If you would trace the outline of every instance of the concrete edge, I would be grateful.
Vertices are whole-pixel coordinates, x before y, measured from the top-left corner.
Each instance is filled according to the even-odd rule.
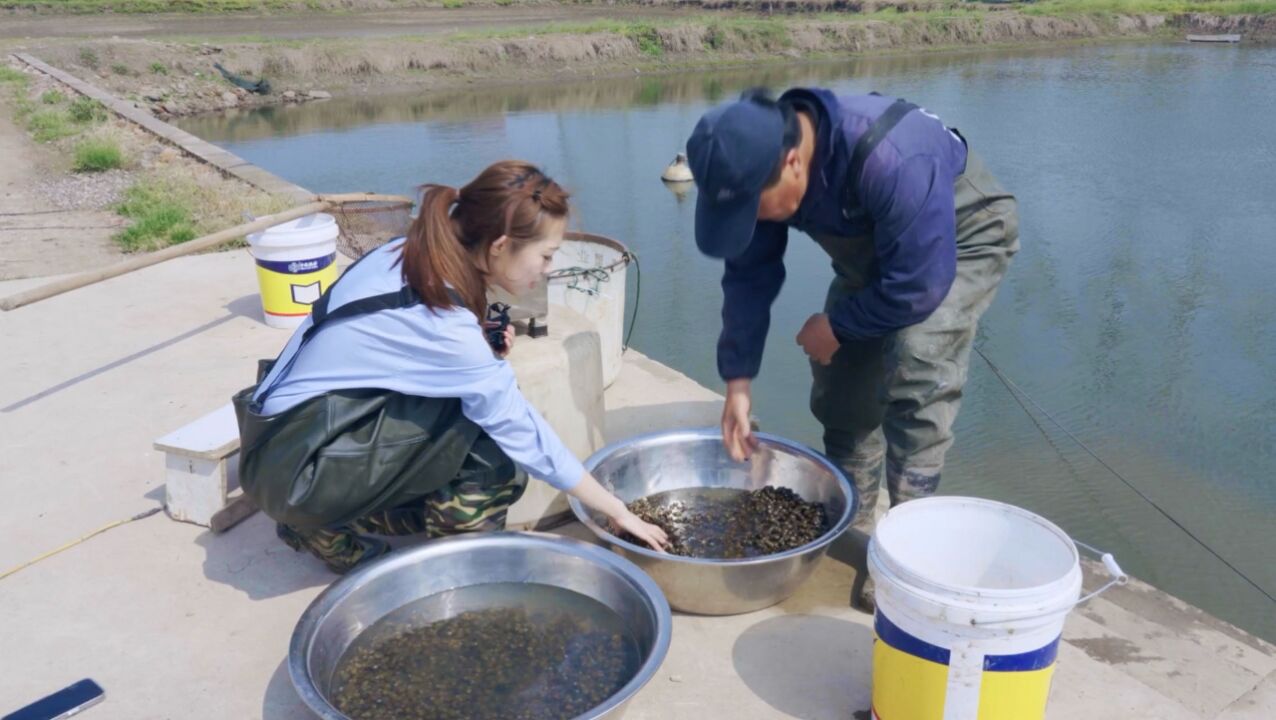
[[[27,53],[13,53],[12,57],[31,68],[68,86],[81,95],[97,100],[118,116],[142,128],[197,160],[215,168],[225,175],[236,178],[263,191],[297,202],[308,202],[314,199],[315,193],[287,181],[227,151],[156,118],[149,113],[92,84],[54,67]]]

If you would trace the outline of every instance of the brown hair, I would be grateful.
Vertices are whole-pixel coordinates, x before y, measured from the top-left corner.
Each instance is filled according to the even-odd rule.
[[[563,218],[569,214],[568,193],[538,168],[526,162],[509,160],[494,163],[459,190],[445,185],[431,184],[422,186],[424,192],[418,216],[410,228],[402,252],[402,276],[428,307],[447,309],[456,304],[447,292],[448,285],[454,289],[467,307],[483,320],[486,308],[486,282],[478,262],[485,262],[490,244],[502,236],[507,236],[515,253],[528,243],[540,239],[542,222],[546,217]]]

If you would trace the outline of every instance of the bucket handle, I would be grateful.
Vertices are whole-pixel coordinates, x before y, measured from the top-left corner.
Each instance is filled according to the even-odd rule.
[[[1110,577],[1109,581],[1096,590],[1069,604],[1031,615],[999,620],[980,621],[972,618],[971,626],[981,626],[994,625],[1006,622],[1015,622],[1049,616],[1068,611],[1096,597],[1114,586],[1128,584],[1129,576],[1124,572],[1111,553],[1105,552],[1085,543],[1074,539],[1075,545],[1093,554],[1100,560],[1107,570]]]

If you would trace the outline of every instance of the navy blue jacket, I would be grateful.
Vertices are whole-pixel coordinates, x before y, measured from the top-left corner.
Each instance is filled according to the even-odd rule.
[[[726,261],[722,285],[724,293],[723,328],[718,345],[718,371],[725,380],[757,376],[770,323],[770,309],[785,279],[784,257],[789,226],[805,232],[850,237],[872,234],[878,273],[868,287],[842,300],[829,314],[834,333],[841,342],[880,337],[926,319],[945,298],[956,274],[956,224],[953,183],[966,167],[966,145],[933,116],[919,110],[906,114],[865,161],[860,181],[848,196],[849,166],[856,141],[895,99],[872,95],[839,97],[823,89],[793,89],[780,98],[814,110],[817,117],[817,137],[807,192],[795,215],[786,222],[759,222],[745,253]]]

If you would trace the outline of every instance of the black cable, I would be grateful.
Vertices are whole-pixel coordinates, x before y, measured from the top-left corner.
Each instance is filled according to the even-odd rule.
[[[1031,419],[1032,413],[1019,397],[1025,398],[1043,415],[1062,431],[1097,462],[1164,517],[1251,586],[1274,603],[1276,598],[1211,547],[1106,462],[1009,378],[1002,371],[979,347],[975,345],[974,349],[992,370],[995,375],[1007,389],[1018,404]]]
[[[632,252],[628,252],[627,255],[632,260],[637,271],[636,275],[635,290],[635,300],[633,309],[631,313],[629,328],[626,334],[624,342],[622,346],[622,352],[626,351],[629,346],[636,322],[641,294],[641,270],[638,255]]]

